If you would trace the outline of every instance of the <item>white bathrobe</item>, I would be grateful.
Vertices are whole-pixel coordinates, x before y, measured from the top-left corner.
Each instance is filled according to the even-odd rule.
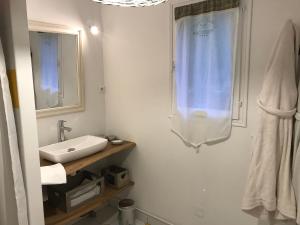
[[[298,49],[296,45],[296,34],[295,27],[290,20],[285,25],[276,44],[266,70],[263,86],[257,101],[259,113],[259,121],[248,177],[246,188],[242,204],[242,209],[247,212],[255,216],[259,217],[263,214],[267,213],[277,219],[292,219],[296,218],[296,212],[295,197],[291,180],[291,149],[293,126],[293,117],[296,111],[297,95],[295,60]]]
[[[297,216],[296,220],[297,224],[300,224],[300,209],[299,211],[300,205],[300,81],[298,84],[298,97],[297,112],[295,116],[296,121],[295,122],[294,133],[293,150],[294,148],[293,165],[293,184],[296,198],[297,210]],[[299,77],[299,56],[297,53],[296,62],[296,68],[297,74]],[[297,38],[298,44],[297,46],[299,46],[300,37],[299,28],[297,34]]]

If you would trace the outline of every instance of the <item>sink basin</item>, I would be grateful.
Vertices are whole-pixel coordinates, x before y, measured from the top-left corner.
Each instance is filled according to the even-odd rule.
[[[57,143],[49,145],[39,148],[40,156],[43,158],[56,163],[64,163],[79,159],[103,150],[106,146],[108,141],[106,139],[94,136],[88,135],[84,136]]]

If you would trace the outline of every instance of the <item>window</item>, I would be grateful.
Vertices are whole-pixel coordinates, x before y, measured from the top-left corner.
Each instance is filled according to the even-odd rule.
[[[251,11],[252,2],[248,0],[247,5],[244,2],[223,0],[227,4],[229,2],[234,4],[238,2],[240,5],[239,10],[230,9],[220,10],[215,13],[201,13],[197,14],[196,10],[201,10],[200,3],[220,3],[222,0],[216,1],[209,0],[202,2],[189,2],[174,4],[172,8],[173,52],[173,64],[174,68],[173,75],[173,106],[179,111],[184,111],[187,107],[191,111],[203,116],[208,115],[218,118],[223,116],[228,116],[226,112],[230,111],[233,125],[238,126],[246,126],[247,90],[250,32]],[[195,4],[197,7],[190,7]],[[206,4],[210,6],[214,4]]]
[[[232,125],[241,126],[246,126],[247,86],[250,34],[250,29],[251,14],[250,10],[252,5],[252,1],[247,1],[248,6],[241,0],[206,0],[204,1],[179,3],[172,6],[173,56],[173,64],[172,113],[171,117],[172,127],[172,131],[176,134],[188,145],[198,148],[203,144],[216,143],[225,140],[230,137]]]
[[[35,32],[30,31],[31,53],[33,69],[34,81],[35,93],[36,109],[40,110],[41,109],[57,107],[61,105],[61,95],[60,72],[59,63],[61,56],[61,54],[59,50],[60,40],[59,34],[55,33]]]

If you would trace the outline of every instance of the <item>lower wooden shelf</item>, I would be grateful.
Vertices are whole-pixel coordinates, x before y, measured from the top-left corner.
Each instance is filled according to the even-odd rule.
[[[116,197],[122,192],[128,189],[134,185],[134,182],[130,182],[128,185],[120,189],[115,189],[108,186],[102,195],[89,201],[80,207],[68,213],[62,211],[62,210],[58,209],[54,209],[47,206],[45,206],[45,224],[48,225],[64,225],[73,221],[74,221],[79,218],[83,215],[99,207],[103,206],[108,203],[109,200],[115,197]]]

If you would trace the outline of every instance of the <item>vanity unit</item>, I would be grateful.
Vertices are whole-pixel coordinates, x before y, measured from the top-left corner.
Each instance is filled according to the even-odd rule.
[[[129,188],[135,184],[132,181],[120,189],[116,189],[109,186],[106,186],[104,193],[98,197],[88,201],[78,208],[72,211],[67,213],[57,208],[52,208],[48,205],[44,203],[45,225],[63,225],[75,221],[82,216],[95,209],[102,206],[107,205],[108,201],[116,197],[121,193]],[[120,145],[113,145],[109,142],[105,149],[92,155],[73,161],[63,164],[66,171],[67,175],[73,175],[78,171],[92,164],[116,154],[123,152],[132,150],[136,145],[135,143],[127,141]],[[52,165],[53,163],[44,159],[41,159],[42,166]]]
[[[85,113],[85,89],[82,65],[82,45],[81,30],[62,25],[58,25],[35,21],[29,21],[29,31],[31,56],[34,86],[36,113],[38,120],[44,120],[48,117],[74,113]],[[119,145],[113,145],[103,138],[84,134],[80,137],[69,139],[65,138],[65,131],[71,132],[72,128],[64,124],[66,121],[59,119],[57,126],[58,143],[53,144],[39,148],[41,158],[41,166],[47,166],[55,164],[54,162],[62,164],[69,178],[77,178],[78,172],[89,166],[113,155],[131,150],[137,145],[128,141],[115,143]],[[71,209],[70,204],[68,204],[67,210],[62,210],[55,204],[49,204],[50,200],[53,202],[56,197],[61,197],[57,187],[52,186],[51,199],[44,203],[45,225],[59,225],[70,224],[89,212],[107,204],[109,200],[116,197],[135,184],[131,181],[119,188],[115,188],[108,186],[100,190],[96,189],[101,193],[84,200]],[[78,188],[81,196],[83,186],[68,190],[68,194],[63,195],[65,200],[69,203],[70,198],[69,194],[76,188]],[[83,125],[85,121],[81,121]],[[68,182],[69,186],[72,182]]]

